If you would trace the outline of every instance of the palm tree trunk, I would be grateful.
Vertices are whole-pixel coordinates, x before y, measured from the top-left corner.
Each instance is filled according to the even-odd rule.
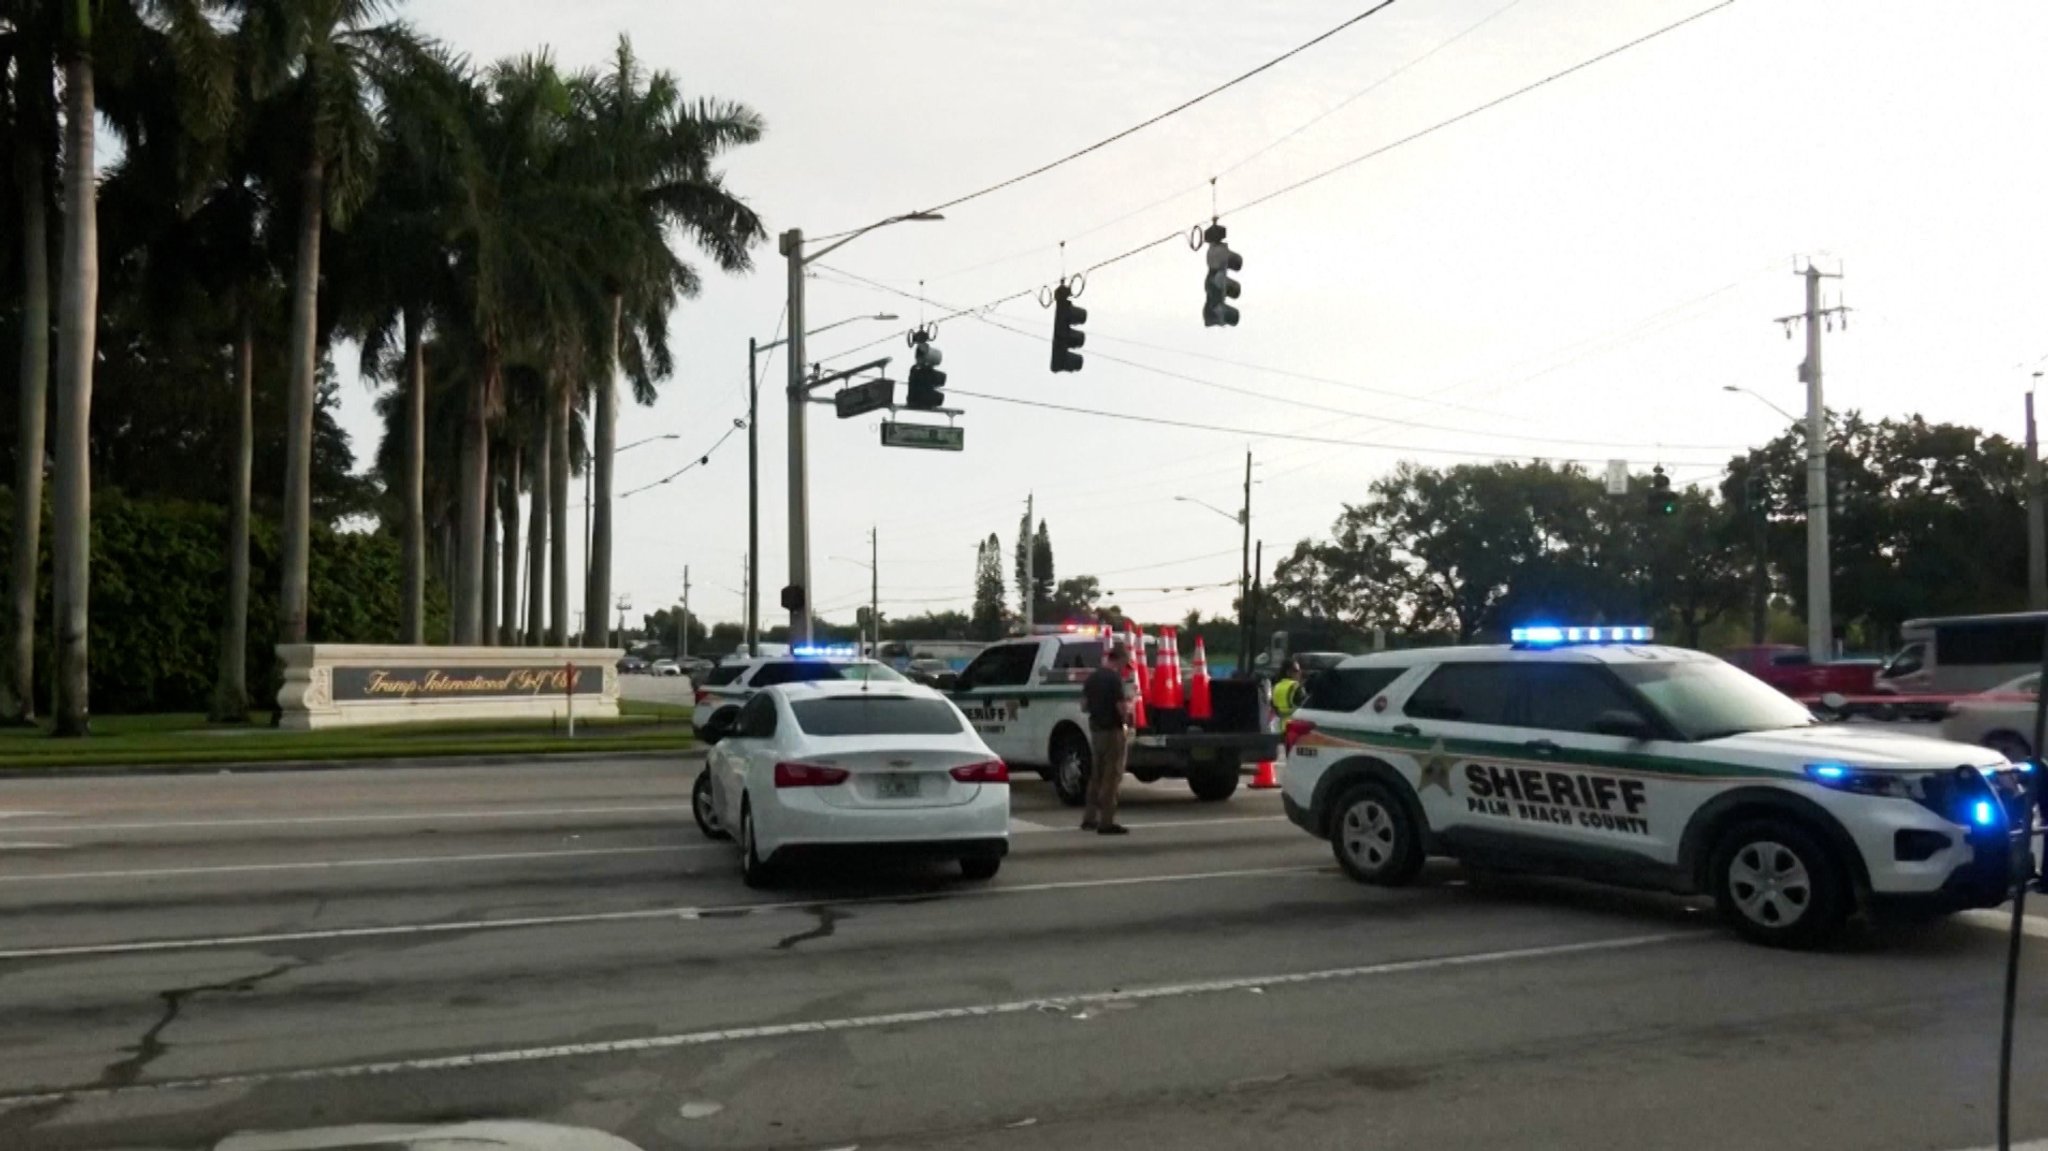
[[[290,328],[290,352],[280,605],[278,642],[285,644],[303,644],[307,637],[309,559],[310,555],[312,434],[316,401],[315,336],[324,178],[323,162],[316,152],[308,161],[303,178]]]
[[[497,370],[495,356],[487,353],[484,368],[470,395],[464,418],[460,454],[460,465],[456,583],[453,594],[455,644],[470,645],[481,644],[485,555],[485,523],[488,513],[486,494],[489,473],[488,416],[487,400],[493,389],[492,374]]]
[[[23,274],[12,564],[10,568],[5,677],[0,680],[0,724],[27,724],[34,720],[34,635],[41,528],[49,361],[50,295],[43,125],[18,133],[17,189],[22,202],[21,239]],[[48,70],[45,66],[36,94],[24,82],[17,106],[23,116],[37,115],[28,108],[36,95],[43,98],[37,109],[47,109]],[[32,66],[25,57],[19,66],[25,70]]]
[[[498,555],[499,543],[498,503],[500,490],[499,473],[502,468],[502,452],[494,452],[485,476],[483,526],[482,583],[477,643],[493,647],[498,643],[495,622],[497,618],[500,592]]]
[[[235,409],[237,420],[236,452],[231,467],[227,606],[222,628],[220,668],[210,716],[213,722],[246,723],[249,703],[246,670],[250,567],[249,543],[253,445],[254,316],[249,307],[243,307],[237,347]]]
[[[553,646],[567,646],[569,631],[569,562],[568,535],[570,476],[569,434],[571,421],[572,388],[561,381],[557,397],[552,401],[548,427],[552,442],[550,452],[550,520],[551,524],[550,563],[552,575],[548,643]]]
[[[610,299],[610,366],[606,378],[597,385],[594,459],[586,464],[594,468],[594,487],[588,585],[585,593],[586,647],[609,647],[608,624],[611,597],[614,467],[618,398],[617,391],[623,299],[616,293]]]
[[[518,623],[521,533],[519,501],[523,452],[516,448],[506,451],[499,499],[502,522],[501,585],[501,608],[498,626],[499,642],[507,647],[520,643]]]
[[[426,568],[424,507],[425,395],[426,382],[421,317],[416,309],[406,309],[403,314],[406,369],[404,480],[403,571],[401,618],[401,642],[410,645],[424,645]]]
[[[552,427],[543,430],[539,438],[531,485],[530,502],[526,638],[528,646],[541,646],[546,633],[544,623],[546,608],[548,524],[552,506],[550,487],[552,476]]]
[[[57,639],[55,734],[80,737],[88,732],[90,538],[91,534],[89,428],[96,336],[98,278],[94,72],[87,39],[66,59],[65,108],[64,246],[58,332],[53,559],[53,592]]]

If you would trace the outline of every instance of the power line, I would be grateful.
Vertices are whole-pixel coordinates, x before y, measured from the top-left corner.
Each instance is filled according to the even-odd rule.
[[[1183,429],[1225,433],[1249,438],[1323,444],[1338,446],[1485,459],[1501,459],[1502,453],[1353,440],[1304,434],[1253,430],[1158,417],[1093,409],[1049,402],[993,395],[960,389],[949,389],[955,395],[994,402],[1088,416]],[[1630,464],[1657,464],[1705,468],[1717,466],[1705,461],[1660,459],[1627,459]],[[1515,458],[1548,463],[1576,463],[1603,457],[1519,456]]]
[[[1379,0],[1379,2],[1309,40],[1233,78],[1148,119],[1045,164],[983,188],[930,207],[913,214],[937,213],[1021,183],[1090,154],[1191,108],[1266,71],[1364,21],[1391,6],[1396,0]],[[817,242],[825,242],[856,234],[860,228],[815,238]]]
[[[656,481],[634,488],[621,494],[621,499],[664,485],[693,469],[708,463],[711,456],[745,425],[745,420],[735,419],[732,426],[707,449],[689,463]]]
[[[1219,213],[1226,216],[1248,211],[1478,115],[1656,39],[1734,4],[1736,0],[1724,0],[1700,11],[1432,125]],[[1184,237],[1184,231],[1177,231],[1152,239],[1082,269],[1083,276]],[[1009,294],[977,306],[959,309],[942,320],[988,311],[1012,301],[1039,293],[1043,285]],[[904,330],[823,359],[837,359],[899,338],[911,329]]]
[[[1598,64],[1701,19],[1733,4],[1736,0],[1722,0],[1720,2],[1529,84],[1388,144],[1359,155],[1230,209],[1226,214],[1240,213],[1296,191],[1356,165],[1490,110],[1580,71]]]

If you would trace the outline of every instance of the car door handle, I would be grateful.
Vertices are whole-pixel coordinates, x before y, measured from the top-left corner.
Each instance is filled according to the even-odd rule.
[[[1422,733],[1419,727],[1413,724],[1404,723],[1395,725],[1390,729],[1393,734],[1411,737],[1420,737]]]
[[[1543,757],[1555,756],[1561,750],[1558,744],[1548,739],[1539,739],[1523,743],[1524,749],[1535,755]]]

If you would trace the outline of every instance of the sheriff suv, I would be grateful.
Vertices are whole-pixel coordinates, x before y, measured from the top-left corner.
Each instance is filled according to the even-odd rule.
[[[1387,652],[1351,658],[1320,677],[1286,731],[1283,806],[1293,823],[1330,842],[1339,865],[1358,882],[1396,886],[1414,878],[1428,855],[1450,856],[1490,869],[1536,871],[1679,892],[1711,894],[1730,926],[1750,940],[1781,946],[1811,946],[1828,939],[1857,908],[1937,913],[2003,903],[2024,848],[2039,771],[1982,748],[1872,728],[1821,723],[1799,704],[1712,655],[1651,644],[1643,628],[1518,628],[1515,645]]]

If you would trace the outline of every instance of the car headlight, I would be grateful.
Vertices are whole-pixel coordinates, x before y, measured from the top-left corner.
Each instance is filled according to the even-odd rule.
[[[1888,771],[1837,763],[1816,763],[1805,766],[1808,777],[1832,789],[1868,796],[1909,800],[1952,822],[1974,828],[2002,827],[2005,809],[1981,771],[1968,767],[1931,771]]]

